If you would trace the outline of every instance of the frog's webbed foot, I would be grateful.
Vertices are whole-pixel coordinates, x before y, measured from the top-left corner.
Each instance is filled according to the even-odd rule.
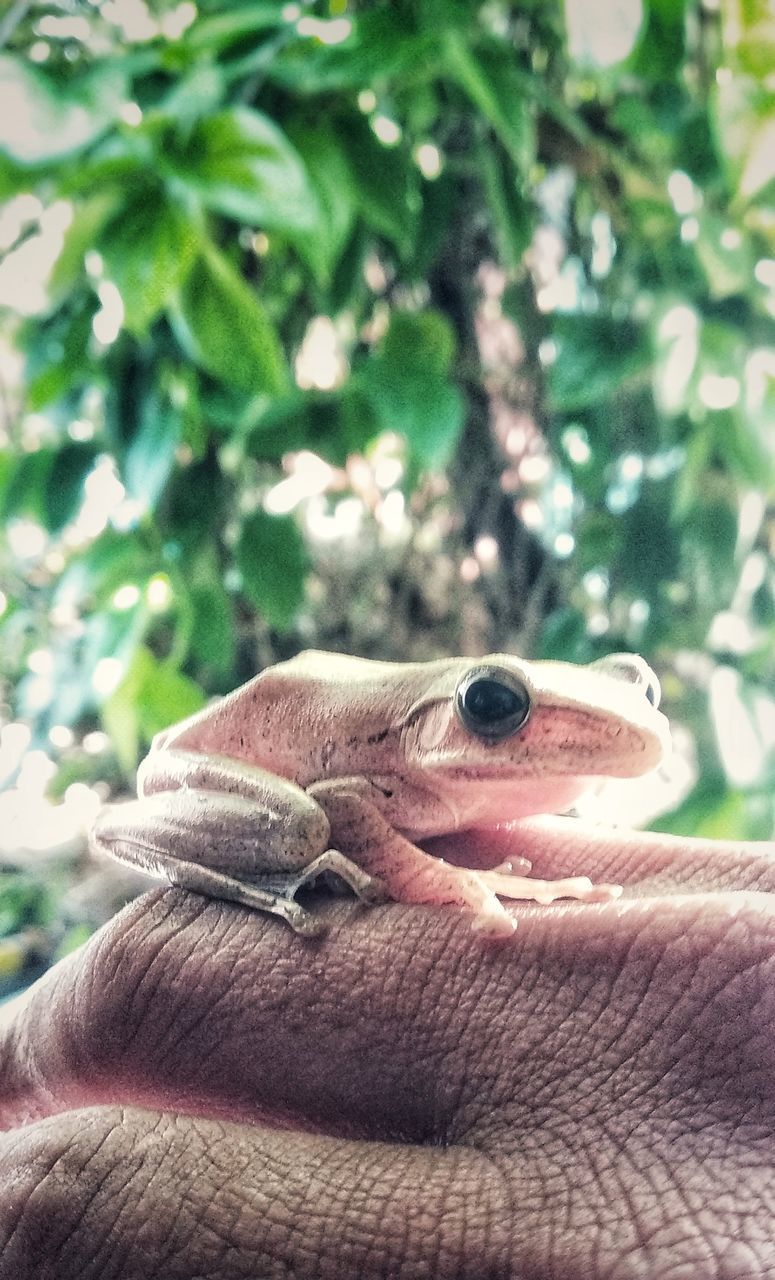
[[[298,934],[309,937],[318,936],[326,932],[328,925],[294,899],[298,891],[322,875],[334,875],[345,882],[362,901],[372,903],[386,900],[386,892],[381,882],[363,871],[337,850],[328,850],[316,858],[301,872],[272,874],[241,880],[198,864],[175,859],[158,870],[172,883],[191,891],[237,903],[253,910],[271,913],[283,919]]]

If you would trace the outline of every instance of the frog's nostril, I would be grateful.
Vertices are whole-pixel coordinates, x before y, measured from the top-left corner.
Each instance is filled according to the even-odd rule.
[[[653,707],[658,707],[661,699],[661,687],[658,678],[646,661],[636,654],[616,653],[608,655],[592,664],[593,667],[623,681],[637,686],[642,689],[647,700]]]

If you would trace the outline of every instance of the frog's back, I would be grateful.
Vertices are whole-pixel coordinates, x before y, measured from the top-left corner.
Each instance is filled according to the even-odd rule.
[[[399,734],[401,724],[415,701],[418,686],[417,673],[448,666],[449,660],[425,664],[391,663],[308,649],[289,661],[267,668],[256,677],[187,720],[157,736],[152,750],[182,749],[245,761],[306,786],[323,778],[343,775],[363,767],[372,751],[384,757],[390,733]]]

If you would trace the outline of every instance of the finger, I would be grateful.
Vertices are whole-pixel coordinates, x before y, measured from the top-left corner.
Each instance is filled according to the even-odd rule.
[[[771,1275],[772,1180],[739,1159],[734,1147],[708,1161],[703,1180],[692,1178],[685,1149],[673,1164],[651,1156],[638,1175],[640,1147],[613,1149],[611,1143],[568,1143],[563,1166],[539,1152],[529,1138],[518,1162],[459,1150],[349,1141],[128,1108],[103,1107],[50,1118],[0,1140],[0,1280],[145,1280],[151,1275],[171,1280],[205,1276],[226,1280],[279,1275],[301,1280],[369,1280],[393,1275],[445,1280],[481,1280],[482,1276],[531,1277],[535,1280],[639,1280],[668,1274],[706,1280],[763,1280]]]
[[[346,1141],[131,1108],[101,1107],[48,1119],[0,1140],[0,1280],[148,1280],[187,1280],[204,1276],[225,1280],[274,1275],[306,1280],[370,1280],[387,1276],[474,1277],[510,1274],[511,1243],[503,1181],[487,1160],[470,1152],[460,1158],[446,1152]]]
[[[532,818],[515,823],[458,834],[455,860],[469,858],[467,865],[486,867],[510,857],[526,857],[531,863],[531,876],[553,879],[582,874],[594,880],[624,884],[627,896],[741,890],[775,893],[775,842],[714,841],[604,827],[569,818]],[[428,849],[435,849],[435,842],[428,842]]]
[[[412,1144],[497,1167],[508,1202],[504,1215],[515,1262],[503,1275],[644,1275],[706,1259],[708,1276],[740,1276],[740,1236],[765,1259],[773,1207],[772,906],[765,895],[713,895],[603,907],[526,908],[514,944],[484,946],[449,913],[394,907],[367,912],[330,908],[331,934],[312,946],[251,914],[170,892],[140,902],[12,1011],[4,1061],[6,1124],[96,1101],[138,1101],[207,1121],[269,1127],[282,1143],[313,1131],[324,1141]],[[417,1198],[414,1207],[434,1237],[440,1229]],[[492,1215],[469,1193],[473,1214]],[[616,1249],[633,1258],[630,1273]]]
[[[546,1105],[573,1117],[580,1106],[572,1073],[584,1076],[583,1105],[590,1114],[672,1105],[676,1096],[705,1097],[708,1077],[732,1117],[753,1107],[767,1128],[773,1112],[775,993],[773,902],[765,895],[702,895],[611,904],[510,907],[521,921],[515,939],[493,945],[472,934],[461,915],[421,908],[329,906],[330,933],[318,942],[301,941],[281,925],[247,911],[170,890],[134,904],[85,950],[58,967],[19,1006],[6,1012],[2,1064],[6,1124],[67,1108],[74,1100],[128,1102],[379,1139],[477,1144],[506,1125],[519,1130]]]

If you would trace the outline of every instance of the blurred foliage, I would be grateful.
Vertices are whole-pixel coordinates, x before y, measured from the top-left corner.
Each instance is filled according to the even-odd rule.
[[[307,643],[395,659],[504,649],[583,662],[620,648],[645,652],[663,677],[668,713],[689,730],[703,768],[694,791],[663,823],[679,831],[757,838],[773,836],[775,324],[775,19],[767,0],[635,0],[615,6],[556,0],[357,0],[320,3],[31,0],[0,20],[0,200],[5,201],[0,282],[54,241],[47,292],[37,304],[22,286],[6,314],[0,495],[5,525],[0,661],[13,714],[32,722],[39,747],[66,740],[58,785],[105,774],[106,760],[81,748],[82,735],[104,730],[126,779],[154,732]]]

